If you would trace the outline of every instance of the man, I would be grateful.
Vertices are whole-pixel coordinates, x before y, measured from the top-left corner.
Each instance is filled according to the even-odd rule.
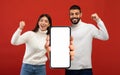
[[[109,38],[108,32],[107,31],[103,22],[96,13],[91,15],[92,19],[96,22],[99,28],[99,29],[94,26],[93,24],[89,24],[82,22],[81,18],[82,16],[82,12],[80,7],[76,5],[72,5],[74,6],[71,6],[69,10],[71,11],[69,11],[70,19],[72,24],[71,29],[71,34],[74,40],[74,50],[75,48],[74,58],[71,62],[71,67],[68,69],[66,69],[66,75],[92,75],[92,66],[91,62],[92,42],[93,38],[96,38],[102,40],[108,40]]]

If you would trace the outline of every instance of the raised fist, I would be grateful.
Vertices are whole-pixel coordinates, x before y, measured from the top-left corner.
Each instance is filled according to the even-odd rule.
[[[25,23],[24,21],[20,21],[19,26],[19,27],[22,31],[23,27],[24,29]]]
[[[95,13],[91,15],[91,16],[94,21],[98,21],[100,19],[98,15]]]

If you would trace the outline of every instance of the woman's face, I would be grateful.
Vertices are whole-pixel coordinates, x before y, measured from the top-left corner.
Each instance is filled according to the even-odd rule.
[[[48,30],[47,29],[50,25],[48,18],[45,16],[41,18],[38,23],[39,27],[41,30],[42,31]]]

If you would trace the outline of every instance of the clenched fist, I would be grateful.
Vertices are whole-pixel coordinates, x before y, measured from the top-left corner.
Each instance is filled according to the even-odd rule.
[[[20,21],[19,26],[19,27],[22,31],[23,27],[24,29],[25,23],[24,21]]]
[[[92,19],[97,22],[100,18],[99,17],[97,14],[98,13],[95,13],[91,15]]]

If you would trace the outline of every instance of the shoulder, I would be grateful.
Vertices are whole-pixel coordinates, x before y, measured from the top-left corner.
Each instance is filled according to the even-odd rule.
[[[25,32],[29,34],[34,34],[36,32],[30,31]]]
[[[82,24],[86,27],[92,28],[96,28],[96,26],[90,23],[82,22]]]
[[[36,33],[32,31],[26,31],[26,32],[22,34],[27,35],[29,35],[27,36],[33,35]]]

